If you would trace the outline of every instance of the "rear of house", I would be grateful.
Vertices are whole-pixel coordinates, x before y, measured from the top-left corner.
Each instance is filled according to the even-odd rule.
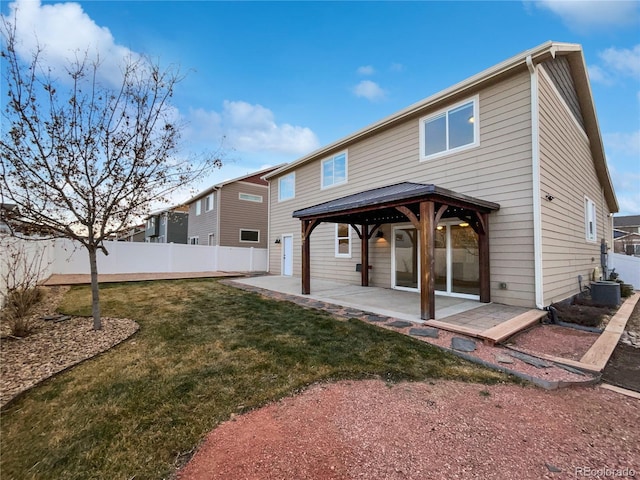
[[[432,194],[439,216],[427,238],[433,243],[433,264],[425,273],[420,266],[420,249],[417,206],[408,204],[406,217],[376,218],[368,245],[369,285],[419,291],[423,280],[432,282],[437,294],[481,298],[483,233],[488,237],[488,292],[482,300],[524,307],[540,307],[578,292],[578,275],[588,278],[600,262],[600,243],[603,238],[613,246],[610,214],[618,209],[607,169],[581,49],[576,45],[549,42],[504,62],[267,175],[270,185],[269,271],[276,275],[301,275],[303,271],[301,221],[292,214],[305,215],[309,208],[329,201],[328,209],[352,199],[366,202],[357,209],[372,220],[376,193],[405,182],[435,186],[436,191],[449,191],[454,196],[446,200]],[[348,216],[333,216],[319,221],[310,238],[309,266],[312,277],[361,284],[362,243]],[[488,215],[487,228],[479,227],[481,212],[459,208],[456,198],[470,198],[473,205],[497,204]],[[389,202],[385,213],[404,210]]]

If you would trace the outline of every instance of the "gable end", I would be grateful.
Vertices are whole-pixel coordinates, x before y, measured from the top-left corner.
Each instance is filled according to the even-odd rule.
[[[584,121],[575,86],[571,74],[569,63],[565,56],[559,56],[554,59],[546,60],[543,64],[553,83],[571,112],[573,116],[584,131],[585,128]]]

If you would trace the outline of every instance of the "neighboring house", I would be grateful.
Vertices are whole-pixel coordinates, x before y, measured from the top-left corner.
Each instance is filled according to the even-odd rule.
[[[10,203],[0,203],[0,235],[4,236],[9,235],[21,237],[25,238],[30,237],[46,238],[47,237],[57,237],[59,234],[46,227],[40,226],[35,226],[31,223],[27,221],[21,216],[17,205]]]
[[[622,216],[614,217],[614,252],[623,254],[636,256],[640,257],[640,215],[631,215],[627,216]]]
[[[250,247],[267,248],[268,208],[268,183],[262,177],[266,174],[278,168],[273,167],[215,185],[201,192],[188,201],[190,219],[188,233],[188,243],[202,245],[212,245],[238,247]]]
[[[0,203],[0,235],[7,235],[11,234],[13,229],[12,226],[15,225],[15,218],[17,214],[17,208],[15,204],[4,203]]]
[[[152,213],[146,218],[145,227],[145,242],[152,243],[173,243],[186,244],[189,220],[188,206],[179,206]]]
[[[117,235],[117,241],[136,242],[145,242],[146,223],[144,224],[136,225],[122,232]]]
[[[606,162],[583,53],[579,45],[549,42],[520,54],[264,176],[270,183],[269,271],[273,274],[302,276],[302,293],[310,293],[310,277],[420,292],[421,318],[434,318],[436,293],[518,306],[540,308],[579,292],[579,279],[588,279],[600,263],[601,240],[613,245],[611,215],[619,210]]]

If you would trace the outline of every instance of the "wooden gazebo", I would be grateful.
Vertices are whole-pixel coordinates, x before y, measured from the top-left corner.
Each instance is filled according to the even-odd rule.
[[[293,212],[293,217],[301,219],[302,235],[302,294],[310,294],[310,237],[315,227],[324,222],[349,224],[356,232],[361,241],[361,285],[367,287],[369,283],[369,240],[381,225],[410,221],[419,233],[420,263],[419,267],[421,318],[426,320],[435,318],[434,236],[437,224],[444,218],[458,218],[468,223],[478,235],[479,258],[480,302],[490,302],[489,243],[489,214],[501,208],[498,204],[478,199],[430,184],[405,182],[354,194]]]

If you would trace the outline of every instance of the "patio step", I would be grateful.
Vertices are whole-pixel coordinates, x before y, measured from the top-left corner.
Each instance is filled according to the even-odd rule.
[[[487,344],[494,345],[503,341],[520,331],[525,329],[534,324],[539,322],[543,317],[547,315],[547,311],[537,310],[530,310],[511,319],[482,332],[481,336]]]

